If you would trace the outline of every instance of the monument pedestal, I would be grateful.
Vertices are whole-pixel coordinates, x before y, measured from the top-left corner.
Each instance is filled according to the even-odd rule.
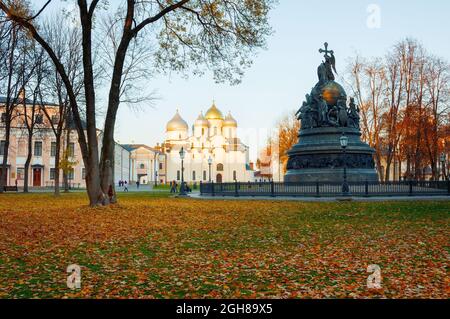
[[[289,157],[285,179],[286,182],[342,182],[344,173],[344,164],[347,169],[347,182],[378,182],[378,175],[375,169],[375,164],[373,159],[374,149],[360,140],[361,133],[358,128],[342,127],[316,127],[318,128],[301,129],[299,136],[299,143],[294,146],[288,153]],[[345,154],[340,144],[340,139],[343,133],[348,137],[348,144]]]

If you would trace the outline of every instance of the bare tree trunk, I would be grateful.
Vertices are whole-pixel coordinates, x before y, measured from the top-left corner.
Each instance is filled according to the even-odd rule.
[[[25,174],[24,175],[24,186],[23,191],[24,193],[28,193],[29,191],[29,180],[30,166],[32,155],[32,142],[33,136],[32,134],[28,134],[27,143],[27,158],[24,167]]]
[[[64,192],[69,192],[68,177],[68,173],[67,171],[63,171],[63,176]],[[68,152],[70,140],[70,132],[69,128],[67,128],[66,133],[65,150],[66,154]],[[68,156],[68,154],[65,155]]]
[[[5,140],[3,153],[2,168],[0,176],[0,192],[1,194],[4,190],[4,186],[8,185],[7,184],[7,162],[9,154],[10,134],[11,127],[10,120],[7,116],[6,120],[5,127]]]
[[[56,136],[56,142],[55,149],[56,147],[55,160],[55,176],[54,174],[55,180],[54,195],[56,196],[60,196],[60,187],[59,182],[60,184],[60,167],[59,163],[60,161],[61,141],[62,136],[60,131]]]
[[[102,192],[100,176],[99,161],[99,153],[97,135],[95,104],[95,94],[92,57],[92,17],[93,11],[91,11],[92,7],[88,9],[87,4],[85,0],[78,0],[82,30],[83,67],[84,71],[84,86],[86,109],[87,137],[88,157],[85,166],[87,168],[86,179],[86,183],[91,206],[95,206],[103,204],[107,196]]]

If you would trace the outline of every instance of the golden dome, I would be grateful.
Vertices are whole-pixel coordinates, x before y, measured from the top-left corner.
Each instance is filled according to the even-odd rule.
[[[167,132],[172,131],[187,131],[188,129],[188,125],[181,117],[178,111],[178,109],[174,117],[167,123],[166,130]]]
[[[194,125],[197,126],[207,126],[205,127],[209,126],[209,123],[203,115],[201,112],[199,116],[197,119],[198,120],[196,120]]]
[[[232,117],[231,112],[229,112],[224,121],[224,126],[226,126],[237,127],[237,121]]]
[[[221,112],[216,106],[214,102],[213,103],[213,104],[208,110],[206,113],[205,118],[208,120],[223,120],[223,116]]]

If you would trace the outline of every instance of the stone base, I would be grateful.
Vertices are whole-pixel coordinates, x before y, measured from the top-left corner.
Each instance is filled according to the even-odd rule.
[[[317,182],[342,183],[344,174],[343,169],[302,169],[300,170],[289,170],[286,174],[284,180],[286,182]],[[347,181],[350,182],[378,182],[378,174],[372,169],[347,169]]]
[[[374,150],[365,143],[361,142],[360,137],[361,133],[356,128],[338,127],[322,127],[310,129],[300,131],[299,138],[299,142],[288,152],[289,158],[285,180],[287,182],[337,182],[339,183],[343,181],[344,167],[347,167],[347,178],[348,182],[374,182],[378,181],[378,175],[376,171],[373,158]],[[340,145],[340,141],[343,131],[348,138],[348,145],[344,153]]]

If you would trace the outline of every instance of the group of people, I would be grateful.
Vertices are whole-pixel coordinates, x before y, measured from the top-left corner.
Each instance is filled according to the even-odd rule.
[[[121,180],[120,179],[118,183],[119,187],[124,187],[124,191],[127,192],[128,192],[128,184],[126,180],[123,181]]]
[[[177,193],[179,190],[177,182],[175,180],[170,182],[170,193]],[[192,190],[186,182],[184,182],[184,188],[187,193],[192,192]]]

